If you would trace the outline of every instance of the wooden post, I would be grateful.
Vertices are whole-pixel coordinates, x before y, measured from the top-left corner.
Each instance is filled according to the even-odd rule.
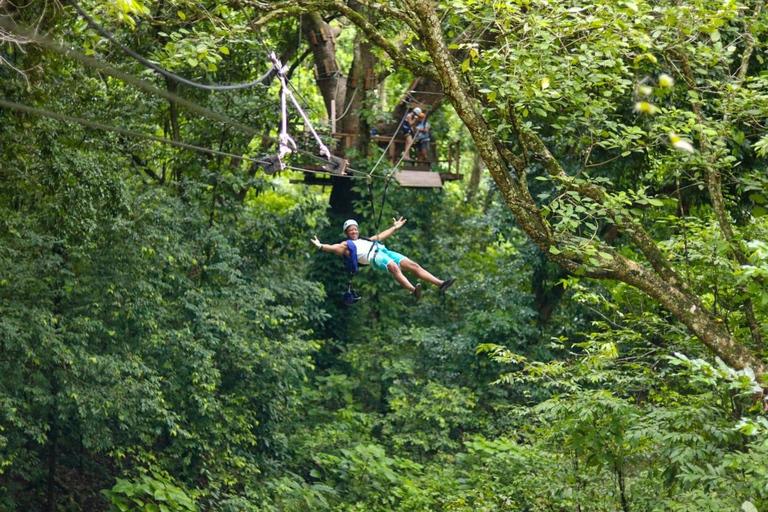
[[[461,156],[460,149],[460,145],[461,141],[459,138],[456,142],[456,173],[458,174],[460,171],[460,154]]]
[[[331,110],[330,114],[331,120],[330,118],[331,124],[331,134],[337,133],[336,132],[336,103],[335,99],[331,99]]]
[[[373,88],[372,71],[371,69],[366,69],[365,76],[365,90],[370,90]]]

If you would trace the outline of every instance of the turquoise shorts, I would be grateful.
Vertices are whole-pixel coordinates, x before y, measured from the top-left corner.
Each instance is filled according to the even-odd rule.
[[[379,244],[378,250],[372,260],[372,264],[375,269],[382,270],[386,270],[388,264],[393,261],[399,266],[402,260],[406,259],[406,256],[394,251],[389,250],[385,247]]]

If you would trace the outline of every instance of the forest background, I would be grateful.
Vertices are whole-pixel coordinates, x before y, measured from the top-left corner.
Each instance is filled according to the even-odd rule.
[[[425,1],[85,0],[81,2],[0,2],[0,142],[0,510],[445,511],[751,511],[768,510],[768,430],[761,384],[768,360],[764,341],[768,316],[767,182],[768,14],[760,1]],[[207,84],[249,83],[270,70],[269,51],[278,53],[297,99],[334,152],[328,120],[334,110],[341,130],[357,135],[347,152],[351,178],[332,178],[325,187],[298,184],[317,150],[295,110],[289,124],[300,145],[279,175],[266,175],[257,161],[275,152],[280,120],[279,81],[270,73],[252,87],[220,91],[190,87],[137,63],[78,13],[78,6],[127,47],[178,75]],[[421,89],[445,94],[429,115],[438,142],[461,141],[462,180],[436,190],[402,188],[384,178],[393,169],[369,134],[395,132],[415,77]],[[308,240],[339,241],[342,220],[355,216],[366,234],[402,215],[409,221],[388,244],[458,285],[442,296],[431,286],[418,304],[387,275],[366,268],[353,282],[364,300],[352,309],[340,302],[348,281],[337,258],[317,252]]]

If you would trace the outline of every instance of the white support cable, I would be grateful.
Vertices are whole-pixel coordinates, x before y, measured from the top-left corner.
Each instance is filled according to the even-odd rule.
[[[279,136],[278,160],[281,169],[286,168],[283,159],[297,149],[296,143],[288,132],[287,117],[287,106],[284,80],[281,80],[281,91],[280,95],[281,105],[281,130]]]
[[[360,87],[356,87],[350,100],[347,106],[341,116],[335,119],[335,121],[339,121],[345,117],[351,107],[355,97]]]
[[[372,169],[368,174],[369,176],[372,175],[386,154],[397,136],[406,116],[408,115],[408,108],[405,112],[398,125],[388,143],[378,160]],[[404,154],[395,166],[395,168],[398,166],[404,157]]]
[[[288,87],[287,81],[285,75],[286,69],[279,60],[274,52],[270,52],[269,57],[272,62],[282,87],[282,94],[286,95],[290,98],[292,103],[306,124],[318,144],[320,154],[324,156],[331,162],[332,154],[315,130],[310,120],[293,94]],[[286,123],[287,112],[284,107],[283,114],[283,123]]]
[[[326,156],[330,161],[332,154],[315,130],[311,122],[290,90],[286,90],[286,91],[292,102],[306,124],[319,146],[320,154]],[[281,81],[285,83],[284,77],[281,77]]]
[[[216,150],[182,142],[150,135],[124,128],[105,124],[21,104],[0,98],[0,107],[41,117],[45,117],[66,123],[75,123],[87,128],[103,131],[111,131],[129,137],[147,140],[188,150],[261,164],[271,164],[268,160],[257,158]],[[340,176],[331,172],[287,166],[283,167],[293,171],[334,176],[353,179],[360,179],[357,177],[344,175]],[[312,154],[308,153],[312,157],[319,158]],[[358,173],[363,171],[352,171]]]

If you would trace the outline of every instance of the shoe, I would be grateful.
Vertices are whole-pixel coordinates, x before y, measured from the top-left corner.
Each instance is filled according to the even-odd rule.
[[[449,288],[456,282],[456,278],[454,277],[450,277],[442,283],[439,287],[439,292],[443,293]]]
[[[416,302],[419,302],[421,298],[422,292],[422,288],[420,283],[416,284],[414,289],[412,293],[413,293]]]

